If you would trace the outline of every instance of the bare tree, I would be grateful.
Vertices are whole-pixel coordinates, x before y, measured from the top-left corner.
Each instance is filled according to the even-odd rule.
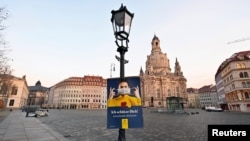
[[[4,37],[3,32],[6,28],[3,23],[8,17],[8,12],[5,7],[0,7],[0,104],[1,102],[3,107],[4,106],[5,107],[7,102],[8,96],[11,90],[12,85],[11,81],[13,76],[11,74],[12,71],[10,66],[9,63],[10,59],[7,57],[7,53],[11,50],[8,49],[9,47]],[[1,109],[1,104],[0,107]]]

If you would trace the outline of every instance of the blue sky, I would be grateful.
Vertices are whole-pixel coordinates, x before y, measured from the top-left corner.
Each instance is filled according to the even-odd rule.
[[[187,78],[187,87],[192,87],[199,88],[205,85],[211,84],[215,84],[214,77],[219,65],[233,54],[240,51],[250,50],[250,40],[228,44],[228,42],[250,37],[250,0],[160,0],[156,1],[148,0],[126,0],[122,1],[116,0],[89,0],[89,1],[77,0],[0,0],[0,6],[4,6],[9,11],[10,17],[3,23],[8,27],[4,32],[5,38],[8,42],[12,51],[7,55],[14,60],[10,64],[14,70],[13,75],[20,77],[26,75],[28,85],[34,85],[39,79],[43,86],[49,87],[71,76],[83,77],[85,75],[90,75],[101,76],[104,78],[110,78],[110,68],[112,63],[116,63],[116,71],[111,73],[113,77],[119,77],[119,62],[115,59],[115,55],[119,55],[113,34],[112,24],[110,20],[111,16],[111,11],[119,9],[122,3],[126,6],[129,11],[135,14],[132,25],[128,52],[125,55],[125,59],[129,60],[129,63],[125,65],[125,76],[133,76],[138,75],[141,67],[145,70],[145,64],[147,57],[151,52],[151,41],[154,35],[158,36],[161,42],[161,46],[162,52],[166,53],[170,61],[170,68],[174,71],[175,58],[177,58],[180,64],[185,77]]]

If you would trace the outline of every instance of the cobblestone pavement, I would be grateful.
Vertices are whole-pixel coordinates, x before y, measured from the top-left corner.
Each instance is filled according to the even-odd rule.
[[[8,116],[11,111],[8,109],[0,109],[0,123]]]
[[[134,129],[131,128],[126,130],[126,140],[129,141],[207,141],[207,124],[250,124],[250,113],[228,112],[208,112],[198,109],[188,109],[186,110],[188,114],[159,113],[154,113],[149,109],[143,109],[144,124],[144,128],[140,128]],[[43,123],[49,126],[66,137],[71,141],[117,141],[118,135],[118,129],[107,129],[106,126],[107,123],[106,110],[94,110],[92,111],[88,110],[50,110],[49,113],[50,113],[48,117],[39,118]]]

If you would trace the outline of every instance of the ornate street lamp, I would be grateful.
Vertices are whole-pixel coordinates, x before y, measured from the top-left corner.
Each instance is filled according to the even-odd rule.
[[[125,54],[128,50],[128,45],[129,39],[128,39],[131,27],[131,25],[134,14],[128,11],[126,7],[126,6],[121,5],[120,9],[118,10],[113,10],[111,11],[112,15],[111,20],[113,27],[114,33],[116,40],[115,42],[118,47],[116,51],[120,53],[120,77],[123,78],[124,78],[124,67],[125,61],[124,56]]]
[[[124,79],[125,76],[124,71],[124,64],[128,62],[129,61],[125,60],[125,54],[128,50],[128,44],[129,40],[128,38],[130,33],[131,25],[134,14],[128,11],[126,7],[126,6],[121,5],[120,9],[118,10],[113,10],[111,11],[112,15],[111,20],[116,40],[115,42],[118,48],[117,47],[117,52],[121,53],[120,54],[120,59],[119,57],[115,57],[120,61],[120,79]],[[121,129],[120,127],[119,132],[118,141],[126,141],[125,133],[125,129]]]

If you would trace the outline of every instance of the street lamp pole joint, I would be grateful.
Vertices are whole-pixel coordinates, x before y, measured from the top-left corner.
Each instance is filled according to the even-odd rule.
[[[122,4],[119,10],[112,10],[111,13],[112,15],[111,20],[113,27],[114,33],[116,40],[115,42],[118,48],[117,47],[117,52],[121,53],[120,54],[120,58],[116,57],[120,62],[120,79],[124,79],[125,77],[125,65],[123,65],[129,61],[125,60],[125,54],[128,50],[128,45],[129,39],[128,39],[131,27],[131,25],[134,14],[128,11],[126,7]],[[126,141],[125,133],[125,129],[121,129],[120,127],[119,132],[118,141]]]

